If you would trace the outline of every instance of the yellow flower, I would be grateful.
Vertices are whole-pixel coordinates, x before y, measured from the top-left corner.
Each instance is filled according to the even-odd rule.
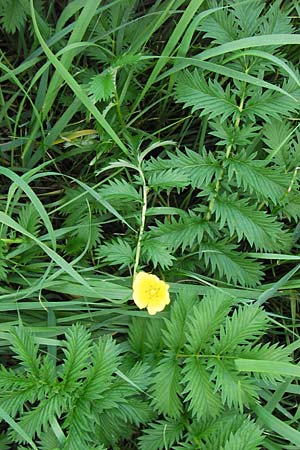
[[[150,315],[154,315],[158,312],[163,310],[166,305],[170,303],[169,289],[169,285],[155,275],[143,272],[139,272],[136,276],[133,282],[133,299],[138,308],[142,309],[147,307],[147,309]]]

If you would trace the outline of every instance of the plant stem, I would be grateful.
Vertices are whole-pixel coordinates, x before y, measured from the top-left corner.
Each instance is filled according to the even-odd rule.
[[[216,197],[217,197],[220,187],[221,182],[223,178],[224,173],[224,169],[223,167],[216,181],[215,190],[211,198],[208,206],[208,210],[206,216],[206,221],[209,221],[211,217]],[[234,125],[235,129],[238,129],[240,124],[241,113],[242,113],[244,107],[245,95],[245,85],[244,87],[238,108],[240,112],[235,121]],[[226,159],[229,159],[233,147],[233,143],[231,143],[227,146],[226,151]]]
[[[136,250],[136,254],[134,267],[133,274],[133,278],[134,280],[136,276],[139,263],[140,256],[141,250],[141,244],[145,226],[145,222],[147,207],[147,196],[149,188],[147,187],[145,178],[140,163],[139,168],[139,172],[142,179],[143,185],[143,204],[141,218],[141,223],[140,227],[138,240]]]

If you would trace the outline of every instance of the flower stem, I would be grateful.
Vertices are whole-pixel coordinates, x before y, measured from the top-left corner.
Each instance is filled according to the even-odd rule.
[[[138,240],[136,250],[135,262],[134,267],[133,274],[133,278],[134,280],[136,276],[139,263],[140,256],[141,250],[141,244],[145,226],[145,222],[147,207],[147,196],[149,188],[147,187],[145,178],[142,170],[140,166],[139,168],[139,172],[142,179],[143,185],[143,204],[141,218],[141,223],[140,227]]]

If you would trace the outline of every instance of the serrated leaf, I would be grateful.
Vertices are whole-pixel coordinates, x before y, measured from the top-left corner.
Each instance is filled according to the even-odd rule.
[[[238,346],[247,345],[254,339],[258,339],[264,334],[268,327],[268,317],[265,311],[255,305],[241,306],[235,311],[231,317],[226,317],[225,324],[221,326],[219,337],[215,337],[214,350],[216,354],[223,355],[233,352]]]
[[[295,99],[292,99],[286,95],[273,91],[262,92],[260,89],[254,92],[246,103],[241,115],[246,116],[252,121],[257,121],[257,117],[267,121],[271,118],[279,119],[284,116],[289,116],[293,113],[297,112],[300,108],[300,88],[288,89],[288,85],[284,84],[283,89],[292,94]]]
[[[216,11],[212,14],[209,15],[202,20],[199,27],[201,31],[205,33],[203,37],[212,39],[212,42],[216,44],[222,44],[227,42],[231,42],[238,38],[238,30],[236,26],[233,14],[228,13],[228,10],[224,8],[224,9],[220,11]]]
[[[180,384],[181,375],[176,354],[171,353],[161,359],[154,371],[153,384],[153,393],[154,397],[153,404],[159,412],[171,417],[176,418],[180,417],[182,406],[180,395],[183,387]]]
[[[185,153],[178,150],[174,153],[167,152],[168,159],[156,158],[158,159],[151,159],[145,166],[145,171],[161,171],[170,168],[179,169],[190,181],[193,188],[200,188],[210,183],[214,177],[218,177],[222,169],[219,162],[215,159],[214,155],[210,152],[207,153],[204,151],[200,154],[186,148]]]
[[[167,269],[173,265],[173,263],[176,259],[170,252],[167,248],[167,246],[162,244],[162,242],[158,239],[153,238],[143,240],[141,257],[146,260],[147,263],[151,262],[155,269],[158,265],[163,269]]]
[[[86,372],[86,380],[83,386],[83,395],[86,400],[94,401],[102,398],[102,394],[109,386],[113,380],[112,375],[116,370],[120,362],[118,358],[120,351],[115,342],[110,336],[105,336],[98,341],[93,347],[92,352],[92,358],[93,362]]]
[[[150,423],[150,428],[146,429],[143,434],[139,439],[139,443],[138,446],[139,450],[165,450],[166,448],[171,449],[174,443],[178,441],[182,433],[184,428],[182,423],[178,421],[169,419],[168,420],[160,421],[154,423]]]
[[[16,355],[16,358],[20,361],[28,373],[30,373],[37,378],[39,377],[39,369],[40,359],[38,356],[38,347],[35,342],[33,335],[29,330],[24,328],[23,326],[20,326],[11,331],[9,339],[13,351]]]
[[[240,427],[235,433],[231,433],[228,439],[220,449],[221,450],[241,450],[239,449],[248,450],[257,450],[261,449],[264,442],[263,430],[259,428],[257,424],[252,421],[248,419],[243,422]]]
[[[281,171],[277,170],[274,168],[265,166],[265,161],[261,160],[255,160],[253,158],[247,158],[241,153],[238,157],[229,159],[227,162],[229,179],[235,178],[238,188],[242,187],[249,190],[252,193],[259,193],[262,198],[269,198],[276,204],[287,192],[289,184],[289,177]]]
[[[212,378],[215,380],[216,390],[220,392],[223,404],[227,405],[229,409],[233,408],[243,413],[245,407],[250,407],[251,402],[257,400],[258,396],[259,388],[249,376],[241,376],[235,368],[234,363],[230,360],[216,359],[213,364]]]
[[[2,0],[1,3],[0,16],[1,14],[1,22],[5,30],[9,33],[14,33],[22,27],[25,23],[27,16],[29,12],[29,6],[28,1],[24,0]]]
[[[228,282],[238,283],[247,286],[254,286],[259,283],[263,275],[262,266],[259,262],[247,257],[247,253],[242,253],[237,250],[237,246],[224,241],[210,241],[208,242],[204,242],[200,245],[199,258],[204,260],[206,267],[209,267],[212,274],[217,274],[222,280],[224,276]]]
[[[118,238],[101,246],[96,250],[96,256],[106,262],[110,265],[119,265],[121,269],[131,265],[134,261],[134,250],[128,243],[128,242],[120,238]]]
[[[34,207],[32,203],[28,203],[21,207],[21,208],[19,212],[19,224],[33,235],[37,236],[41,225],[39,222],[40,219],[39,214],[35,207]]]
[[[120,201],[128,203],[128,201],[142,202],[142,198],[135,188],[132,183],[130,183],[123,179],[113,179],[115,180],[110,180],[108,184],[102,186],[99,191],[106,200],[111,202],[116,201],[120,204]]]
[[[183,392],[184,398],[184,402],[188,402],[188,409],[194,418],[198,420],[205,419],[211,417],[215,417],[222,411],[222,405],[220,397],[214,390],[214,385],[210,380],[210,376],[207,370],[207,365],[206,361],[201,359],[196,356],[192,356],[186,359],[183,370],[184,376],[182,383],[186,386]]]
[[[234,146],[246,146],[250,144],[257,134],[261,127],[250,123],[251,124],[240,125],[238,128],[228,121],[221,122],[217,119],[213,120],[215,121],[210,121],[210,126],[213,130],[208,133],[221,139],[215,145],[222,146]]]
[[[222,323],[225,319],[229,312],[234,300],[231,296],[227,296],[222,292],[211,290],[199,303],[194,306],[189,315],[187,321],[186,338],[187,342],[186,346],[191,354],[197,354],[200,352],[205,352],[206,345],[210,341],[212,336],[216,333]]]
[[[153,172],[148,178],[148,185],[154,189],[167,189],[169,190],[174,189],[178,190],[185,187],[189,184],[189,180],[187,175],[180,170],[176,169],[168,169],[160,172]]]
[[[220,229],[227,225],[231,236],[236,233],[240,242],[245,237],[250,244],[255,246],[256,249],[270,251],[283,250],[288,244],[288,235],[282,229],[280,224],[276,222],[274,217],[268,215],[263,211],[259,211],[248,203],[246,199],[238,199],[237,195],[233,194],[229,196],[227,195],[218,196],[215,200],[213,207],[213,211],[219,224]]]
[[[116,69],[109,69],[99,74],[94,76],[90,82],[88,86],[88,94],[93,100],[95,102],[108,100],[114,96],[115,89],[115,85]]]
[[[240,112],[234,96],[229,83],[224,91],[223,87],[215,80],[210,80],[206,82],[203,76],[202,77],[196,69],[193,73],[185,71],[178,76],[178,80],[176,84],[175,96],[177,101],[184,104],[184,107],[191,107],[192,112],[201,110],[200,116],[208,115],[209,120],[219,116],[221,122],[231,116],[234,120]]]
[[[65,356],[65,361],[61,368],[63,381],[66,391],[69,390],[71,391],[75,389],[79,378],[83,377],[83,372],[86,367],[90,354],[91,334],[81,325],[76,325],[66,331],[66,338],[63,349]]]
[[[188,287],[182,291],[172,304],[170,312],[170,318],[165,320],[165,326],[163,332],[163,338],[165,346],[169,349],[177,353],[181,350],[186,342],[187,318],[193,309],[193,307],[199,300],[197,296],[190,293]]]
[[[191,211],[188,216],[181,218],[177,221],[175,218],[171,218],[169,223],[167,220],[163,223],[157,221],[155,227],[151,226],[148,234],[149,238],[153,238],[162,242],[174,251],[180,247],[184,250],[187,247],[192,247],[195,243],[200,244],[204,236],[214,237],[213,228],[203,217],[192,212]]]

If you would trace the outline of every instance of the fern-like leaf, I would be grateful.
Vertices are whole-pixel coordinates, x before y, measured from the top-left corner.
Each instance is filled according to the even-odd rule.
[[[42,401],[34,408],[27,412],[25,412],[19,421],[21,428],[32,438],[36,435],[40,436],[42,431],[47,429],[54,419],[59,417],[63,410],[67,410],[70,403],[68,399],[60,394],[62,393],[55,393],[48,398],[47,398]],[[14,439],[18,442],[26,442],[23,436],[15,435]]]
[[[103,185],[98,191],[105,199],[110,202],[114,205],[117,201],[119,205],[121,201],[122,202],[126,202],[127,205],[129,201],[132,202],[142,202],[142,198],[135,188],[133,184],[129,183],[123,179],[113,179],[115,180],[110,180],[107,184]]]
[[[263,444],[264,440],[263,432],[252,420],[247,420],[242,423],[240,428],[234,433],[231,433],[228,439],[224,445],[219,450],[241,450],[239,449],[248,450],[256,450],[260,449]]]
[[[168,158],[163,159],[159,158],[150,160],[145,167],[145,171],[162,171],[171,168],[178,169],[189,179],[193,188],[199,188],[204,187],[211,182],[214,178],[219,176],[222,169],[218,161],[211,152],[206,152],[204,151],[200,154],[189,149],[186,149],[184,153],[178,149],[175,154],[168,152],[167,153]]]
[[[88,442],[90,438],[93,427],[93,418],[89,402],[88,403],[83,395],[82,398],[77,398],[73,403],[72,407],[68,413],[62,427],[68,429],[67,437],[62,450],[78,450],[78,448],[86,448]]]
[[[204,33],[204,37],[211,39],[214,44],[223,44],[227,42],[232,42],[238,38],[238,30],[236,26],[233,14],[228,13],[228,10],[224,8],[223,10],[214,12],[215,13],[209,15],[201,21],[199,29]]]
[[[139,450],[163,450],[167,448],[170,449],[174,446],[172,445],[179,440],[183,432],[183,425],[179,421],[168,419],[170,420],[163,420],[150,424],[150,428],[145,430],[143,435],[139,438],[139,442],[138,446]]]
[[[40,219],[39,214],[35,208],[32,203],[27,203],[26,205],[22,206],[19,212],[19,224],[29,232],[35,236],[37,236],[41,225],[39,222]]]
[[[155,227],[151,225],[148,235],[150,237],[160,241],[174,251],[180,247],[184,250],[187,247],[192,247],[195,243],[199,244],[202,242],[204,235],[214,239],[214,233],[213,226],[205,220],[202,216],[190,211],[189,215],[179,219],[171,218],[169,223],[166,219],[164,223],[157,221]]]
[[[104,71],[104,72],[93,77],[88,86],[88,95],[92,98],[94,102],[102,101],[106,101],[113,97],[115,91],[115,87],[116,69],[110,69]]]
[[[300,89],[288,82],[283,84],[282,88],[291,94],[293,98],[291,98],[284,94],[273,91],[268,91],[262,92],[261,90],[257,90],[254,92],[246,103],[241,115],[248,118],[254,122],[259,118],[269,122],[270,117],[280,120],[281,117],[286,117],[296,112],[300,109],[299,100],[300,102]]]
[[[234,299],[230,296],[226,296],[222,293],[212,290],[197,304],[196,304],[188,317],[187,332],[186,331],[187,347],[190,354],[197,354],[204,351],[207,344],[211,339],[227,316],[233,303]]]
[[[219,337],[215,337],[214,350],[215,354],[224,355],[233,352],[239,345],[247,345],[252,339],[262,337],[268,326],[268,317],[265,311],[258,307],[253,305],[254,306],[242,306],[235,310],[232,316],[225,319],[225,324],[221,326]]]
[[[229,409],[239,409],[242,414],[245,407],[249,407],[252,401],[257,399],[259,388],[251,378],[246,375],[244,376],[240,375],[235,369],[232,361],[217,359],[213,363],[213,368],[212,377],[215,381],[216,390],[220,391],[222,403],[227,405]]]
[[[276,204],[287,192],[289,184],[289,177],[278,170],[271,167],[265,167],[265,162],[262,160],[255,160],[253,158],[246,158],[244,154],[239,154],[239,156],[228,160],[228,173],[229,179],[234,178],[238,188],[242,187],[249,190],[252,193],[259,194],[262,199],[267,199],[269,198]]]
[[[78,380],[83,376],[83,372],[86,368],[87,362],[90,355],[90,351],[91,337],[89,332],[81,325],[76,325],[67,330],[63,349],[65,356],[65,360],[61,370],[63,381],[66,391],[75,389]]]
[[[192,73],[185,71],[178,76],[176,87],[175,95],[177,102],[184,103],[184,107],[191,107],[192,111],[193,112],[201,110],[200,116],[206,115],[210,119],[217,117],[219,117],[221,122],[231,116],[233,120],[240,114],[235,95],[231,93],[231,89],[229,83],[224,91],[223,87],[215,80],[211,80],[207,83],[204,78],[200,75],[198,70],[196,70]]]
[[[118,265],[121,269],[132,265],[134,261],[134,249],[130,246],[128,242],[120,238],[118,238],[101,246],[96,250],[96,256],[111,265]]]
[[[12,350],[16,354],[16,358],[20,361],[25,370],[32,375],[37,379],[39,378],[40,357],[38,355],[38,347],[35,342],[32,334],[26,329],[22,325],[12,331],[9,338]]]
[[[228,282],[238,283],[245,286],[254,286],[259,283],[263,275],[262,266],[258,261],[248,258],[246,253],[237,252],[237,246],[221,239],[220,241],[212,241],[204,242],[200,245],[199,258],[204,261],[206,267],[210,268],[210,273],[217,275],[223,280],[224,275]]]
[[[166,169],[168,170],[157,171],[153,172],[148,178],[148,185],[155,190],[167,189],[169,191],[172,189],[177,188],[177,192],[181,187],[181,189],[185,187],[189,184],[189,179],[187,175],[183,171],[179,169]]]
[[[83,396],[86,400],[93,401],[102,397],[102,393],[107,389],[112,381],[112,375],[120,364],[118,356],[120,351],[116,344],[111,337],[102,338],[102,339],[93,347],[92,358],[93,362],[86,372],[86,380],[83,386]]]
[[[213,206],[213,211],[219,224],[220,230],[227,223],[231,237],[236,232],[239,240],[245,237],[251,245],[254,245],[256,249],[270,251],[276,250],[281,251],[288,246],[288,235],[282,229],[279,223],[275,222],[275,218],[262,211],[259,211],[249,204],[246,199],[238,199],[237,195],[232,194],[230,195],[223,195],[217,197]]]
[[[142,246],[142,251],[141,255],[142,259],[149,263],[151,262],[155,269],[158,265],[163,269],[167,269],[173,265],[173,263],[176,259],[170,252],[167,247],[167,246],[162,243],[160,239],[150,238],[144,240]]]
[[[168,349],[176,353],[181,351],[186,341],[187,319],[193,309],[194,305],[198,302],[198,296],[192,296],[188,289],[184,289],[174,302],[170,311],[170,319],[165,319],[165,326],[163,332],[163,337],[164,343]]]
[[[179,418],[182,410],[182,405],[180,395],[182,391],[182,387],[180,384],[181,375],[176,354],[171,353],[163,357],[155,369],[153,381],[153,393],[154,397],[153,404],[159,412],[174,418]]]
[[[183,370],[184,377],[181,382],[186,386],[183,392],[185,396],[184,401],[188,403],[188,409],[194,418],[199,420],[211,417],[215,417],[222,411],[222,404],[221,399],[214,389],[214,385],[210,380],[210,376],[206,369],[207,362],[203,359],[198,358],[198,355],[190,355],[186,361]]]
[[[0,6],[0,10],[1,22],[6,32],[10,33],[14,33],[22,27],[25,23],[28,14],[30,10],[30,6],[28,0],[1,0]]]
[[[261,127],[256,125],[252,123],[242,125],[238,128],[233,125],[229,120],[221,122],[220,120],[216,119],[210,122],[210,126],[213,131],[210,131],[210,134],[219,138],[219,141],[215,144],[218,146],[224,146],[226,147],[231,146],[234,148],[238,146],[244,147],[250,144],[257,134]]]

